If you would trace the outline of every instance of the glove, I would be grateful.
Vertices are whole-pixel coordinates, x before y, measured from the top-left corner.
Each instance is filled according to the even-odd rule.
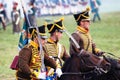
[[[62,74],[62,70],[59,68],[57,68],[56,71],[57,76],[60,77]]]
[[[33,77],[36,79],[46,79],[46,72],[42,72],[39,70],[33,70],[32,74],[32,78]]]
[[[40,72],[40,70],[39,70],[35,69],[37,70],[33,70],[32,75],[34,78],[39,79],[41,78],[39,78]]]
[[[100,51],[100,52],[97,53],[97,56],[102,56],[105,52]]]

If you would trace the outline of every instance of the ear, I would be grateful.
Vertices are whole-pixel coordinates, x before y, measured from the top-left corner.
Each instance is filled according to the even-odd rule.
[[[56,30],[55,35],[58,35],[58,31],[57,32]]]

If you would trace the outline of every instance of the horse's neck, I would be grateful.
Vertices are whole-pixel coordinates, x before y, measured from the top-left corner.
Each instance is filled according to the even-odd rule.
[[[98,63],[102,58],[103,60],[102,56],[101,58],[93,54],[90,55],[90,60],[94,63]]]

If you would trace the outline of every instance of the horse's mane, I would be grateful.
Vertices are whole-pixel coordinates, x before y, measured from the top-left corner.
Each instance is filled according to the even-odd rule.
[[[72,54],[74,55],[70,55],[72,56],[66,60],[63,66],[62,70],[65,71],[67,71],[70,72],[68,71],[75,72],[79,70],[76,68],[74,68],[80,66],[78,57],[76,56],[78,55]]]

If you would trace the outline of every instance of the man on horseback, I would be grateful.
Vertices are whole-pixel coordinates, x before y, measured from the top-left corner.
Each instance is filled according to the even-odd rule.
[[[44,46],[46,53],[52,58],[56,61],[57,67],[58,65],[60,69],[61,68],[63,63],[63,61],[65,61],[69,56],[66,52],[65,46],[63,46],[63,45],[59,43],[59,41],[62,36],[63,30],[64,32],[64,27],[62,22],[63,20],[63,18],[59,19],[61,20],[56,21],[52,24],[48,24],[47,27],[50,34],[50,38],[48,38],[47,42]],[[52,76],[54,74],[54,70],[52,68],[48,67],[47,66],[48,72],[48,76]],[[58,77],[60,77],[62,73],[60,72],[59,71]]]
[[[45,42],[45,40],[47,37],[45,31],[45,25],[41,25],[43,26],[38,27],[39,32],[38,33],[35,27],[29,28],[29,32],[31,35],[31,40],[28,45],[24,45],[26,46],[20,50],[22,51],[19,52],[18,69],[16,74],[16,78],[18,78],[15,80],[39,80],[41,79],[40,76],[44,77],[40,74],[42,73],[41,70],[43,63],[42,65],[42,61],[41,57],[42,53],[46,53],[44,52],[44,48],[42,51],[39,51],[40,46],[39,46],[38,42],[39,42],[38,40],[40,40],[42,45],[43,46]],[[55,69],[57,68],[56,62],[48,56],[49,55],[44,54],[44,61],[46,66],[49,66]],[[38,38],[38,34],[39,34],[41,38],[39,39]]]
[[[75,44],[74,44],[72,40],[70,40],[70,54],[76,53],[80,53],[88,51],[87,52],[93,53],[99,56],[103,54],[102,50],[101,52],[97,47],[96,49],[95,43],[93,43],[91,36],[89,32],[90,24],[90,18],[89,13],[90,9],[88,8],[86,8],[86,10],[80,13],[76,14],[74,14],[74,17],[76,21],[78,26],[77,27],[76,31],[73,33],[72,34],[73,38],[75,39],[80,47],[79,49],[77,48]]]

